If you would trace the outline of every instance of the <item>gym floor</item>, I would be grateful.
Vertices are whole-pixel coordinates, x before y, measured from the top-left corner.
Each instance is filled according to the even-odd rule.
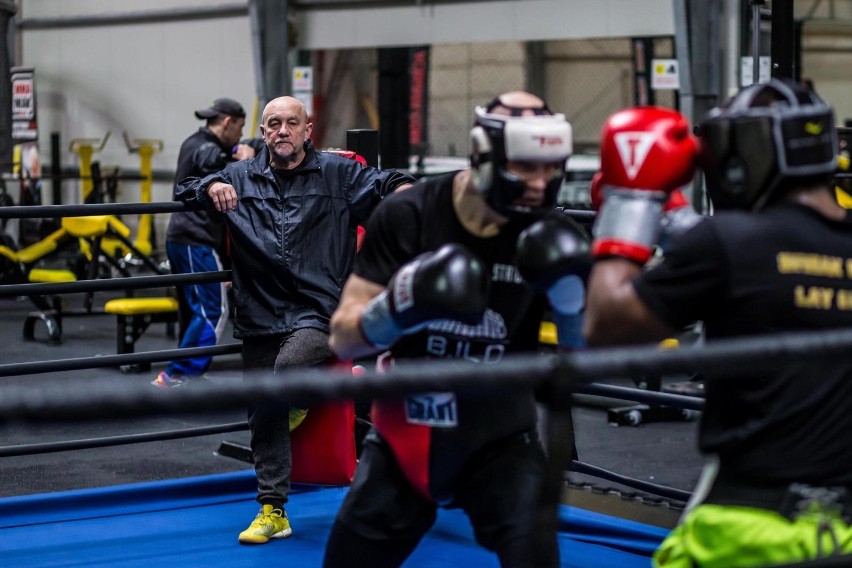
[[[0,458],[0,497],[27,495],[85,488],[91,488],[245,470],[250,464],[215,453],[223,440],[248,445],[248,431],[240,431],[178,440],[140,443],[100,448]],[[651,422],[635,427],[609,425],[606,410],[593,402],[574,409],[578,451],[581,461],[633,478],[688,491],[692,490],[700,473],[702,460],[696,449],[696,421]],[[34,308],[28,299],[0,299],[0,360],[3,364],[115,354],[116,320],[111,314],[65,318],[61,343],[48,343],[43,325],[37,324],[36,341],[24,341],[22,331],[25,318]],[[141,419],[54,424],[0,423],[0,433],[5,447],[175,430],[245,421],[244,410],[203,414],[185,413]],[[38,384],[46,390],[60,384],[95,390],[112,381],[149,382],[166,363],[155,363],[150,371],[142,373],[125,373],[118,369],[108,368],[8,377],[0,377],[0,388]],[[240,381],[240,355],[217,356],[207,376],[211,382]],[[137,343],[136,352],[175,349],[177,340],[166,337],[164,324],[153,324]],[[602,487],[619,487],[609,482],[572,474],[572,479]],[[99,307],[116,293],[96,293],[94,305]],[[68,295],[66,299],[70,307],[82,305],[82,295]],[[223,342],[234,342],[230,327],[226,330]],[[617,385],[634,386],[631,382],[615,381]]]

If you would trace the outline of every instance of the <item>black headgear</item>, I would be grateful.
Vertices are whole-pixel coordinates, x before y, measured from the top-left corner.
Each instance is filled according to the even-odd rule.
[[[837,139],[833,110],[814,93],[788,81],[773,79],[766,83],[753,85],[742,90],[723,106],[710,111],[698,132],[701,142],[701,160],[709,197],[717,209],[760,209],[774,199],[785,182],[798,179],[833,175],[836,169]]]
[[[572,129],[563,114],[539,114],[532,116],[507,116],[489,113],[484,107],[476,107],[475,127],[471,131],[471,165],[474,185],[485,197],[487,203],[496,211],[504,215],[528,212],[528,208],[516,207],[512,204],[523,195],[525,187],[523,179],[505,170],[507,161],[538,162],[550,163],[557,162],[563,164],[556,176],[548,182],[543,207],[549,208],[555,206],[557,194],[565,174],[565,165],[572,151]]]

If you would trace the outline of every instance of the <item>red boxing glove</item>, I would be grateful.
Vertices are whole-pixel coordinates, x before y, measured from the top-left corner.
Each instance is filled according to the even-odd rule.
[[[675,211],[691,205],[681,190],[678,188],[670,193],[669,197],[664,206],[664,212],[667,213]]]
[[[347,158],[355,160],[363,166],[368,166],[367,160],[362,156],[351,150],[329,149],[324,152],[336,154]]]
[[[643,264],[650,258],[658,241],[664,206],[673,192],[693,179],[698,150],[698,144],[685,117],[673,110],[656,107],[636,107],[617,112],[609,117],[603,127],[601,141],[601,168],[592,181],[591,193],[592,203],[600,210],[593,230],[592,254],[597,258],[619,256]],[[666,208],[677,208],[689,204],[681,193]]]

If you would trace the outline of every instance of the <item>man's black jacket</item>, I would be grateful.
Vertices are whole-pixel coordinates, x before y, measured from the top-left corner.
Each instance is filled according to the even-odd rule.
[[[201,201],[213,210],[205,191],[209,184],[219,181],[234,185],[238,195],[237,209],[225,216],[232,244],[231,252],[236,315],[234,336],[238,338],[291,332],[296,329],[310,327],[328,331],[330,317],[338,303],[341,289],[352,268],[355,253],[357,226],[363,224],[380,199],[402,184],[416,181],[410,175],[392,170],[381,171],[331,153],[315,152],[309,140],[304,161],[294,170],[271,170],[266,148],[254,158],[230,164],[225,169],[202,178],[186,179],[179,183],[175,198],[184,202]]]

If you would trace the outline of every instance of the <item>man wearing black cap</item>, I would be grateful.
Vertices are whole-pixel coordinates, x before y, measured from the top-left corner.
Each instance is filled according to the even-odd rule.
[[[251,146],[239,143],[245,123],[246,112],[237,101],[229,98],[217,98],[209,107],[195,111],[197,119],[206,119],[206,124],[185,140],[180,148],[175,178],[176,183],[186,178],[195,177],[200,178],[220,170],[230,162],[253,157],[255,153]],[[224,247],[224,224],[221,217],[201,210],[173,212],[167,229],[166,248],[172,273],[190,273],[222,270],[220,255]],[[224,283],[189,284],[180,288],[181,348],[211,346],[217,343],[223,332],[228,316],[228,301]],[[173,361],[151,383],[157,387],[167,389],[185,384],[189,380],[200,378],[210,365],[211,357],[203,356]]]

